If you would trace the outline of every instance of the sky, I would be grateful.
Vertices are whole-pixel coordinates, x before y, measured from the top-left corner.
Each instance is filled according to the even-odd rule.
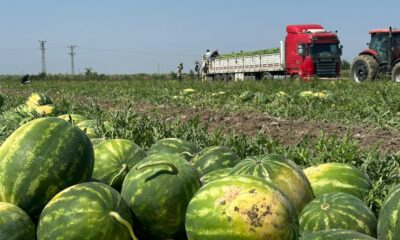
[[[182,62],[186,72],[194,68],[194,62],[199,59],[206,49],[214,50],[218,49],[220,53],[244,50],[253,50],[277,47],[284,38],[286,25],[291,24],[315,23],[323,25],[327,30],[338,31],[341,42],[344,46],[344,59],[351,61],[366,45],[369,40],[368,30],[376,28],[400,27],[400,16],[398,12],[400,0],[337,0],[333,1],[321,0],[282,0],[278,1],[258,0],[204,0],[200,1],[184,0],[49,0],[0,0],[0,74],[35,74],[41,72],[41,53],[39,49],[39,40],[46,40],[46,68],[49,73],[67,73],[71,71],[68,45],[76,45],[75,65],[76,71],[82,73],[87,67],[99,73],[110,74],[153,73],[167,73],[175,70],[178,63]]]

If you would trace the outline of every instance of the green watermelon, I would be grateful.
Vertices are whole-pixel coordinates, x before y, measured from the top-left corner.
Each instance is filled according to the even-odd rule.
[[[146,153],[137,145],[133,142],[128,140],[118,139],[114,139],[110,140],[106,140],[98,145],[94,148],[95,162],[93,174],[93,178],[97,179],[102,182],[111,186],[118,190],[120,190],[124,179],[129,170],[141,160],[146,157]]]
[[[352,230],[374,237],[376,236],[376,229],[377,221],[374,214],[362,200],[352,195],[345,193],[332,193],[319,196],[305,207],[300,218],[300,224],[301,228],[305,233],[314,232],[322,230],[335,229]]]
[[[242,102],[246,102],[252,100],[254,98],[255,94],[251,91],[245,91],[241,93],[239,97],[239,98]]]
[[[313,233],[307,234],[303,237],[300,239],[305,240],[376,240],[375,238],[368,236],[358,232],[356,232],[349,230],[344,230],[334,229],[332,230],[326,230],[320,231]]]
[[[220,179],[224,177],[229,176],[232,169],[233,168],[222,168],[208,173],[202,176],[200,179],[203,185],[204,185],[212,181]]]
[[[93,146],[94,147],[95,147],[99,144],[104,142],[105,141],[107,140],[104,138],[93,138],[91,139],[90,139]]]
[[[81,115],[77,114],[64,114],[57,117],[60,118],[66,121],[69,121],[76,125],[77,124],[85,120],[87,120],[87,118]]]
[[[47,202],[56,194],[60,191],[72,185],[89,180],[92,174],[94,162],[93,149],[89,139],[80,129],[63,120],[56,118],[41,118],[23,125],[7,138],[0,148],[0,201],[11,203],[18,206],[28,213],[35,220]]]
[[[121,193],[123,197],[129,205],[135,216],[135,227],[137,227],[139,238],[162,239],[178,238],[184,234],[184,225],[186,208],[190,200],[194,194],[201,186],[197,173],[191,165],[183,158],[179,155],[175,154],[152,154],[140,162],[128,173],[123,184]]]
[[[84,120],[80,122],[75,125],[80,128],[80,129],[84,131],[89,138],[98,138],[97,132],[96,127],[97,129],[97,125],[95,120]]]
[[[90,182],[92,183],[83,183],[72,186],[58,193],[46,206],[40,216],[37,232],[38,240],[51,240],[55,239],[70,240],[84,239],[91,240],[126,240],[137,239],[134,234],[132,228],[133,220],[128,206],[117,191],[110,187],[102,183]]]
[[[30,218],[23,210],[16,206],[8,203],[0,202],[0,240],[36,240],[36,228],[34,224]]]
[[[378,231],[378,239],[383,240],[400,240],[400,185],[396,185],[390,192],[383,204],[379,214]]]
[[[241,161],[232,169],[231,174],[234,175],[251,175],[264,178],[279,187],[288,197],[292,202],[296,210],[297,214],[300,214],[302,210],[314,197],[309,181],[299,166],[285,157],[281,155],[267,154],[268,155],[263,155],[248,157]]]
[[[192,164],[199,174],[201,176],[202,176],[212,171],[222,168],[226,168],[235,166],[239,161],[240,159],[238,155],[229,149],[225,147],[219,146],[209,147],[204,149],[195,155],[191,160]]]
[[[191,200],[187,210],[185,223],[187,234],[189,240],[293,240],[299,239],[299,225],[296,213],[290,201],[276,186],[262,178],[251,176],[230,176],[210,182],[202,187]]]
[[[328,193],[338,192],[342,192],[351,194],[361,199],[370,191],[372,185],[367,175],[358,169],[353,166],[347,164],[339,163],[326,163],[316,166],[310,167],[304,170],[310,182],[313,189],[315,195],[317,196]]]
[[[163,153],[176,154],[180,154],[185,157],[186,160],[190,160],[196,153],[200,151],[196,145],[187,141],[181,139],[173,138],[167,138],[158,141],[154,144],[152,145],[148,151],[148,155]]]

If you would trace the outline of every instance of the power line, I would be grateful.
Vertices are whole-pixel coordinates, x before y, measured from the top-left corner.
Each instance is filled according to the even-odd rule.
[[[46,68],[45,53],[45,49],[46,51],[45,45],[46,41],[43,40],[39,40],[41,53],[42,67],[42,73],[45,74],[46,72]]]
[[[198,54],[190,54],[178,53],[160,52],[153,52],[137,51],[118,49],[108,49],[90,48],[80,47],[80,49],[89,51],[104,52],[122,53],[125,54],[144,55],[154,55],[159,56],[163,55],[168,56],[198,56]]]
[[[71,49],[70,50],[69,54],[71,57],[71,74],[73,75],[75,74],[75,70],[74,57],[76,54],[76,52],[74,51],[77,46],[75,45],[71,45],[67,47]]]

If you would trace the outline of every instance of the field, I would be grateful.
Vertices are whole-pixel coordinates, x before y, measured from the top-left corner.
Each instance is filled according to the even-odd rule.
[[[159,139],[174,137],[185,139],[203,147],[217,145],[223,145],[232,149],[241,157],[267,153],[279,153],[288,156],[303,168],[325,162],[336,162],[352,164],[367,174],[373,183],[372,191],[363,199],[377,215],[389,189],[400,181],[400,158],[397,154],[400,148],[400,85],[385,81],[356,84],[347,80],[326,81],[314,79],[307,83],[289,80],[230,83],[222,82],[212,82],[204,83],[188,80],[181,82],[170,80],[165,76],[137,75],[133,76],[105,76],[88,77],[50,76],[44,80],[36,81],[27,85],[20,85],[17,77],[7,76],[0,78],[0,94],[5,97],[3,112],[22,104],[32,92],[46,93],[54,102],[56,111],[51,114],[56,116],[66,113],[77,113],[96,120],[100,137],[130,139],[146,150]],[[18,123],[8,121],[0,116],[0,143],[17,128]]]

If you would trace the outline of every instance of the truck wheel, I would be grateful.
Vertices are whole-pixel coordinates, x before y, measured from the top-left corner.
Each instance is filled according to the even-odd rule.
[[[353,63],[351,64],[351,68],[350,72],[351,74],[351,79],[355,81],[356,82],[361,82],[368,81],[376,79],[376,78],[378,71],[379,64],[377,60],[371,56],[369,55],[361,55],[354,59]]]
[[[400,62],[398,63],[393,67],[392,72],[392,80],[395,82],[400,83]]]
[[[273,80],[274,78],[274,76],[269,72],[264,72],[262,75],[261,80]]]
[[[229,79],[228,74],[222,74],[221,76],[221,80],[224,81],[228,81]]]
[[[216,74],[214,78],[215,81],[220,81],[221,79],[221,75],[220,74]]]
[[[229,74],[228,77],[228,81],[234,81],[235,79],[235,74]]]

